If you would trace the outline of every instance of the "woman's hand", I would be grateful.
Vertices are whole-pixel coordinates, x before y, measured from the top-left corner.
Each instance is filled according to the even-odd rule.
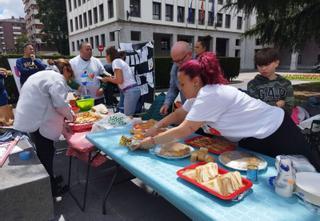
[[[146,150],[150,149],[155,145],[154,140],[154,138],[152,137],[148,137],[139,142],[132,144],[130,148],[131,150],[142,149]]]
[[[155,127],[153,127],[149,128],[147,131],[146,129],[145,136],[147,137],[154,136],[158,134],[159,132],[159,128]]]
[[[104,93],[104,92],[103,88],[99,88],[96,92],[96,96],[99,97],[103,95]]]
[[[111,78],[112,77],[104,77],[100,80],[104,83],[108,83]]]

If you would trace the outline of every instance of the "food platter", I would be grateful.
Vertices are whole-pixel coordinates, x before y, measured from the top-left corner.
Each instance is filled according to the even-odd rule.
[[[220,137],[211,137],[201,136],[197,136],[190,139],[185,140],[185,143],[190,145],[194,147],[200,148],[202,147],[207,148],[209,152],[216,154],[220,154],[227,151],[234,150],[236,146],[235,144],[229,141],[224,138]]]
[[[191,147],[191,146],[183,144],[180,145],[184,145],[185,147],[189,148],[189,151],[184,154],[177,156],[171,156],[168,154],[162,154],[164,153],[160,150],[162,150],[162,146],[160,145],[156,145],[156,147],[155,147],[150,151],[152,152],[156,155],[163,158],[168,159],[175,160],[179,159],[183,159],[190,156],[192,151],[195,149]]]
[[[247,170],[248,165],[256,164],[258,168],[258,170],[262,170],[266,168],[267,166],[267,162],[262,158],[252,153],[241,151],[229,151],[221,154],[218,159],[223,165],[236,170],[245,171]]]
[[[242,186],[233,192],[229,194],[224,195],[216,191],[208,186],[203,184],[204,183],[197,182],[197,180],[191,178],[190,176],[186,175],[188,171],[196,169],[197,167],[205,165],[207,163],[201,162],[200,163],[194,164],[186,167],[177,171],[177,175],[182,179],[186,181],[191,183],[197,187],[217,197],[223,200],[234,200],[238,198],[241,194],[243,194],[252,187],[252,182],[249,180],[243,177],[240,178],[242,182]],[[217,171],[220,176],[228,173],[230,172],[226,170],[218,167]]]

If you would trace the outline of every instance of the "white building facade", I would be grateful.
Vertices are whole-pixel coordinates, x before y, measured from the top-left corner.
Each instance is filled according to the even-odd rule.
[[[242,38],[241,34],[254,23],[253,18],[246,18],[242,13],[238,13],[228,10],[220,10],[229,0],[137,0],[66,0],[68,19],[70,54],[74,55],[78,54],[78,48],[81,42],[86,41],[92,43],[94,55],[99,55],[98,46],[101,45],[108,47],[113,45],[118,46],[120,42],[130,42],[135,43],[149,41],[153,41],[155,45],[155,57],[170,56],[170,49],[173,43],[179,40],[183,40],[188,41],[192,46],[200,38],[207,35],[211,36],[210,50],[216,52],[218,56],[237,57],[241,57],[241,69],[254,69],[253,58],[255,51],[261,47],[256,39]]]

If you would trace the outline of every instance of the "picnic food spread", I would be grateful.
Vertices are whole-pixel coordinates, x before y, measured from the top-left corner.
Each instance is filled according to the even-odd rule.
[[[184,156],[190,153],[190,147],[187,145],[181,143],[173,142],[172,143],[168,143],[163,145],[161,145],[161,149],[160,150],[159,155],[173,157],[179,157]]]
[[[77,113],[76,116],[76,120],[73,122],[76,124],[93,123],[98,120],[101,119],[101,116],[95,113],[89,112],[80,112],[82,113]]]
[[[195,151],[192,152],[191,155],[190,161],[193,162],[199,161],[206,162],[214,162],[214,158],[208,154],[208,149],[206,148],[201,147],[199,150]]]
[[[233,150],[236,146],[235,144],[229,141],[222,137],[212,137],[214,138],[203,136],[199,136],[192,138],[185,141],[185,143],[186,143],[192,146],[200,148],[200,147],[204,147],[208,149],[210,153],[211,152],[216,154],[220,154],[224,152],[229,150]]]
[[[183,174],[188,177],[205,186],[224,196],[228,195],[233,193],[242,187],[243,187],[242,179],[240,174],[238,171],[225,173],[226,174],[219,174],[218,169],[218,165],[215,163],[209,162],[209,163],[199,166],[194,169],[190,169],[186,170]]]

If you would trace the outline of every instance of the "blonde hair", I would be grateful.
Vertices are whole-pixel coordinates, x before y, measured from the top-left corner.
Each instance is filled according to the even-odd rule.
[[[65,67],[69,70],[67,71],[70,71],[72,78],[74,78],[74,73],[72,69],[71,65],[67,59],[59,58],[61,59],[54,60],[54,64],[58,69],[61,74],[63,74],[63,70]]]

